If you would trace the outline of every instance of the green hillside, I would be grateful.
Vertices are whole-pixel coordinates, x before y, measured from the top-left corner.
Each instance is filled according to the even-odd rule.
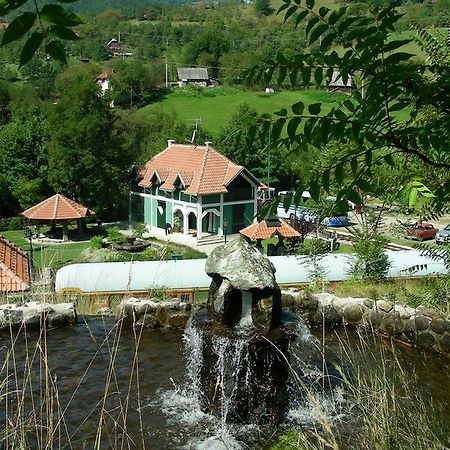
[[[195,119],[199,119],[201,128],[215,137],[223,126],[237,109],[240,104],[247,103],[260,113],[267,112],[274,112],[295,102],[301,101],[307,104],[318,102],[325,102],[331,108],[332,104],[338,102],[344,98],[345,94],[311,90],[305,91],[282,91],[269,94],[264,93],[230,88],[219,87],[197,91],[193,89],[175,89],[162,100],[137,110],[135,114],[139,116],[149,116],[160,110],[167,112],[174,112],[180,120],[188,124],[194,123]]]

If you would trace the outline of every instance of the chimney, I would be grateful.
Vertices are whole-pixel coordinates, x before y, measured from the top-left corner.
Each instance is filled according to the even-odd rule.
[[[176,143],[176,141],[171,139],[170,138],[167,142],[167,146],[170,147]]]
[[[210,141],[206,141],[205,144],[207,148],[210,148],[212,146],[212,142]]]

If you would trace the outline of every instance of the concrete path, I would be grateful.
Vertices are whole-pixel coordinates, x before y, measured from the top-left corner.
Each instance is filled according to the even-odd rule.
[[[162,241],[170,242],[187,246],[197,250],[203,252],[208,255],[212,252],[213,249],[222,244],[223,243],[214,243],[202,245],[197,245],[197,239],[190,235],[186,235],[179,233],[174,232],[170,234],[166,235],[164,230],[159,229],[155,228],[145,233],[143,237],[146,238],[152,237]],[[239,238],[239,234],[235,234],[227,236],[227,242],[230,242]]]

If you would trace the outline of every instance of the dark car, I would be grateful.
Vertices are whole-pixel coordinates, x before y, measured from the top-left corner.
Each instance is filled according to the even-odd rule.
[[[412,226],[405,230],[405,237],[411,239],[415,239],[420,241],[429,239],[433,239],[439,230],[430,223],[424,222],[417,222]]]

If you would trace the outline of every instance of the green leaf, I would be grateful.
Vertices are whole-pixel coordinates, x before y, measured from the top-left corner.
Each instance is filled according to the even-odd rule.
[[[286,121],[286,119],[284,118],[280,118],[273,124],[271,134],[272,132],[271,136],[274,141],[278,140],[281,134],[281,132]]]
[[[308,106],[308,109],[311,115],[319,115],[319,114],[321,110],[321,103],[313,103]]]
[[[306,36],[308,36],[313,27],[321,20],[318,17],[314,16],[310,18],[307,24],[305,31]]]
[[[400,62],[410,60],[414,55],[409,53],[403,52],[398,52],[390,55],[385,59],[385,64],[388,65],[396,65]]]
[[[283,206],[286,211],[287,211],[292,203],[293,195],[294,195],[293,192],[288,192],[285,196],[283,202]]]
[[[322,182],[323,188],[327,191],[329,191],[330,181],[330,169],[326,169],[322,174]]]
[[[82,19],[77,15],[71,11],[67,10],[59,5],[45,4],[41,11],[41,19],[48,22],[58,25],[65,26],[65,27],[78,25],[83,23]]]
[[[284,18],[284,22],[286,22],[292,15],[293,14],[297,11],[298,7],[296,6],[291,6],[286,12]]]
[[[282,108],[282,109],[276,112],[274,112],[274,116],[275,115],[283,117],[287,116],[287,110],[286,108]]]
[[[64,45],[61,41],[57,40],[53,40],[49,42],[48,42],[45,48],[47,53],[54,59],[61,62],[62,64],[67,65],[67,59]]]
[[[302,120],[302,118],[300,117],[293,117],[289,122],[287,127],[287,131],[289,139],[294,140],[298,127]]]
[[[302,115],[304,110],[305,105],[304,104],[304,103],[300,101],[292,105],[292,112],[297,115]]]
[[[356,175],[358,167],[358,161],[357,157],[355,157],[351,159],[350,163],[351,169],[353,174]]]
[[[319,15],[322,19],[323,18],[327,15],[330,10],[330,8],[323,6],[319,8]]]
[[[299,27],[298,26],[303,19],[309,14],[309,12],[308,10],[304,10],[300,12],[299,12],[296,17],[295,20],[295,27]]]
[[[341,163],[337,165],[335,169],[334,174],[336,181],[339,185],[342,184],[344,177],[344,168],[343,163]]]
[[[372,164],[372,150],[367,150],[365,154],[365,159],[367,167],[370,167]]]
[[[48,31],[49,35],[57,37],[64,40],[77,40],[81,39],[72,29],[65,27],[57,25],[53,25],[49,27],[47,31]]]
[[[413,207],[415,204],[417,200],[418,195],[418,191],[416,188],[412,188],[409,193],[408,200],[409,207]]]
[[[336,33],[332,32],[330,32],[324,37],[322,39],[320,46],[321,51],[325,51],[329,49],[332,43],[335,41],[336,37]]]
[[[320,193],[320,187],[318,182],[316,181],[318,180],[312,180],[310,183],[309,190],[310,195],[311,193],[311,198],[316,201],[320,200],[319,199]]]
[[[315,27],[311,33],[309,40],[310,45],[311,44],[317,41],[318,38],[328,29],[328,25],[326,24],[321,24],[316,27]]]
[[[308,9],[313,9],[314,7],[315,1],[313,0],[306,0],[306,5]]]
[[[1,46],[3,46],[11,42],[15,41],[19,39],[23,36],[31,29],[34,24],[36,18],[36,14],[31,12],[25,12],[13,20],[6,29],[3,35]]]
[[[355,105],[348,99],[343,102],[343,104],[350,112],[354,112],[355,110]]]
[[[315,82],[316,86],[320,86],[322,84],[323,78],[323,70],[321,67],[317,67],[314,73]]]
[[[287,73],[287,67],[285,66],[280,66],[279,69],[278,73],[277,84],[280,86],[284,81],[286,77]]]
[[[28,0],[0,0],[0,16],[5,16],[10,12],[17,9],[21,6],[25,4]]]
[[[302,70],[303,84],[304,86],[308,86],[309,83],[311,78],[311,68],[309,67],[303,67]]]
[[[412,39],[405,39],[401,40],[394,40],[387,43],[384,49],[385,52],[387,52],[398,49],[399,48],[412,42]]]
[[[34,31],[25,43],[21,51],[19,67],[21,67],[29,62],[36,52],[42,43],[44,38],[44,34]]]
[[[391,154],[388,154],[384,156],[385,163],[386,162],[389,166],[393,167],[395,166],[395,162]]]
[[[362,200],[361,195],[357,191],[353,189],[349,189],[349,190],[347,193],[347,199],[358,205],[362,204]]]
[[[356,182],[355,184],[364,192],[370,192],[373,190],[373,186],[366,180],[362,178],[359,178]]]

